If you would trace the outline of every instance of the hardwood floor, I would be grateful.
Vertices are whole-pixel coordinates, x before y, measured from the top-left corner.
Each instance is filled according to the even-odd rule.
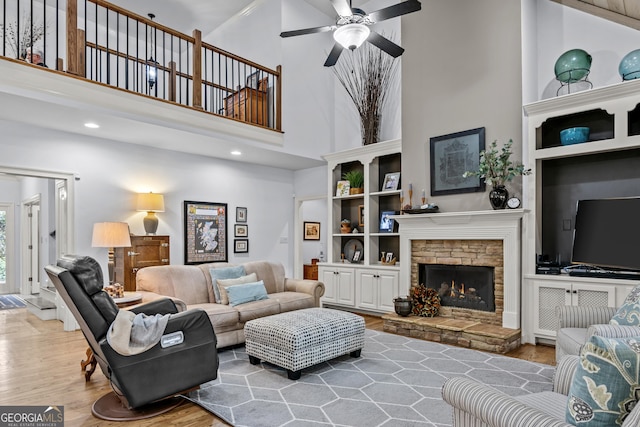
[[[106,378],[98,368],[89,382],[85,382],[79,363],[85,356],[87,345],[81,331],[65,332],[61,322],[56,320],[42,321],[24,309],[0,310],[0,405],[64,405],[65,426],[157,426],[227,426],[227,424],[198,406],[188,402],[167,414],[144,421],[126,422],[110,422],[97,419],[91,415],[91,406],[94,401],[111,390]],[[508,356],[554,365],[554,347],[525,345]],[[364,315],[368,329],[382,330],[382,320],[378,317]]]

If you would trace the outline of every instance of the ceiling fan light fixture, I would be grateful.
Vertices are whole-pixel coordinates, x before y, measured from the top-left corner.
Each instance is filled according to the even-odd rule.
[[[353,50],[361,46],[371,33],[367,25],[356,23],[350,23],[337,28],[333,34],[335,41],[341,44],[345,48]]]

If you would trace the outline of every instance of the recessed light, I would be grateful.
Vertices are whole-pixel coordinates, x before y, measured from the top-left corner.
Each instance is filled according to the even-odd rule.
[[[242,153],[238,150],[233,150],[235,151],[231,151],[231,154],[235,156],[240,156]]]
[[[85,127],[93,129],[96,129],[100,127],[98,124],[92,122],[88,122],[84,124]]]

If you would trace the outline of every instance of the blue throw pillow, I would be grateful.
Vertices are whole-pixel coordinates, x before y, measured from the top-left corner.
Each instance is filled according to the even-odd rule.
[[[619,325],[640,326],[640,284],[633,289],[625,299],[623,304],[612,318],[609,323],[613,325]]]
[[[229,305],[234,306],[254,301],[263,300],[268,298],[268,297],[264,283],[261,279],[260,281],[251,283],[235,285],[226,287],[226,291],[228,295]]]
[[[240,265],[240,266],[217,268],[210,268],[210,273],[212,280],[213,291],[215,297],[216,303],[221,303],[221,297],[217,280],[220,279],[234,279],[246,275],[244,266]]]
[[[597,336],[592,336],[582,349],[579,363],[570,386],[568,404],[566,410],[566,422],[582,427],[595,427],[620,426],[639,400],[640,396],[640,337],[628,338],[609,338]]]

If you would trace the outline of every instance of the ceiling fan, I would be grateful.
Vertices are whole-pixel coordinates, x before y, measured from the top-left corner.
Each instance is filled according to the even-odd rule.
[[[360,8],[351,8],[351,1],[343,0],[329,0],[338,14],[337,23],[333,25],[281,32],[280,37],[289,37],[301,35],[334,31],[333,36],[336,42],[323,66],[329,67],[336,64],[344,47],[353,50],[359,47],[363,42],[367,41],[395,58],[399,56],[404,52],[403,48],[376,32],[369,29],[372,24],[403,15],[421,10],[421,3],[417,0],[409,0],[372,12],[368,14]]]

